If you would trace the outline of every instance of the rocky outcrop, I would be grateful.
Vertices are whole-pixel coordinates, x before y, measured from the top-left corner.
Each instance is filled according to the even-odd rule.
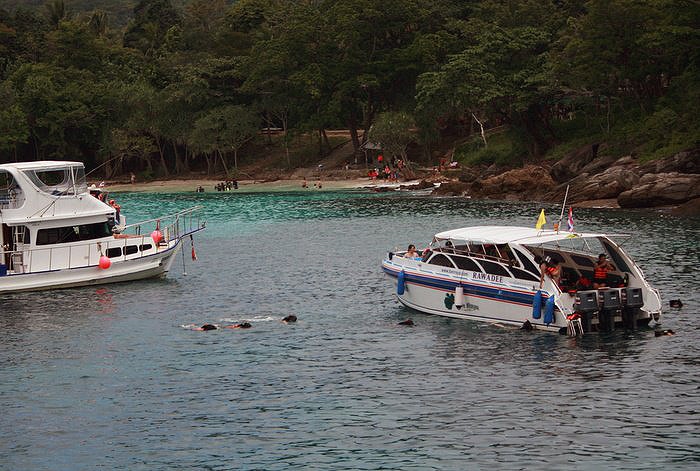
[[[471,184],[455,181],[457,182],[446,182],[442,183],[439,187],[435,188],[431,194],[438,196],[465,196],[469,195],[472,188]]]
[[[695,217],[700,216],[700,198],[695,198],[675,208],[670,213],[677,216]]]
[[[585,173],[567,183],[570,187],[570,202],[577,202],[591,200],[615,198],[622,192],[632,189],[640,180],[640,171],[639,166],[633,158],[629,157],[623,157],[601,172],[596,174]]]
[[[507,171],[504,173],[483,180],[479,189],[472,185],[474,193],[480,196],[501,199],[519,200],[536,199],[553,190],[556,184],[550,175],[549,170],[540,166],[529,165],[522,168]]]
[[[584,173],[582,169],[592,161],[597,158],[599,151],[604,150],[606,146],[597,144],[593,144],[584,146],[569,154],[555,163],[551,169],[551,176],[558,182],[566,182]]]
[[[649,174],[642,176],[637,185],[633,188],[623,192],[618,197],[618,204],[624,208],[632,208],[651,207],[681,204],[700,197],[700,174],[683,174],[676,172]]]

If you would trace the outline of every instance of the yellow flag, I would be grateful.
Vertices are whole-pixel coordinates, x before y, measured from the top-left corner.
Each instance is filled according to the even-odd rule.
[[[541,230],[542,228],[546,223],[547,222],[545,216],[544,209],[542,209],[540,214],[537,220],[536,227],[537,230]]]

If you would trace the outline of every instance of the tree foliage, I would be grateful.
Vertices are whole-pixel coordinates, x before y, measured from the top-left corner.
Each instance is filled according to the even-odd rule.
[[[256,157],[244,151],[260,127],[282,128],[288,166],[292,167],[288,136],[311,132],[318,137],[320,155],[330,150],[325,130],[338,127],[349,129],[356,153],[370,135],[392,153],[405,156],[408,141],[422,142],[428,160],[430,146],[449,133],[467,136],[475,127],[475,117],[486,128],[508,126],[532,159],[542,157],[565,136],[563,122],[583,123],[577,133],[591,135],[623,133],[623,118],[632,114],[638,123],[639,148],[651,155],[689,143],[700,133],[696,110],[700,48],[700,9],[693,0],[638,1],[634,0],[468,0],[346,0],[285,1],[281,0],[142,0],[127,2],[92,0],[6,1],[0,20],[0,159],[77,158],[92,166],[105,163],[110,172],[137,171],[163,176],[198,169],[226,172]],[[126,5],[132,5],[126,22]]]

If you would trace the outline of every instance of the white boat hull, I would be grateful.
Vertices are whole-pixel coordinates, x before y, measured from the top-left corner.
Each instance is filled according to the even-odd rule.
[[[533,328],[557,332],[568,325],[565,316],[555,309],[554,322],[545,325],[542,317],[534,320],[532,304],[536,289],[499,286],[476,282],[460,277],[454,278],[438,274],[424,268],[419,272],[402,267],[406,277],[403,294],[396,294],[398,301],[410,308],[429,314],[520,327],[528,320]],[[385,260],[383,267],[386,274],[393,279],[394,286],[398,285],[397,275],[402,269],[399,265],[392,266],[391,261]],[[464,304],[458,307],[454,302],[457,286],[462,286],[464,290]]]
[[[43,290],[76,287],[130,281],[164,276],[170,269],[182,244],[181,239],[170,247],[152,255],[115,262],[107,269],[102,269],[98,266],[92,266],[31,273],[6,275],[0,278],[0,293]]]

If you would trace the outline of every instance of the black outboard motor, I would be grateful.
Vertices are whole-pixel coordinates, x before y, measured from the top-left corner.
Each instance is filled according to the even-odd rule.
[[[591,290],[587,291],[580,291],[576,293],[573,306],[575,311],[580,313],[584,332],[587,333],[592,331],[592,319],[593,313],[599,310],[598,301],[597,297],[598,293],[596,290]]]
[[[626,329],[632,330],[636,329],[638,313],[639,313],[640,309],[644,304],[641,288],[626,287],[620,290],[622,309],[623,324]]]
[[[621,308],[620,289],[602,289],[598,291],[600,308],[599,315],[599,330],[603,332],[612,332],[614,329],[614,319],[615,313]]]

